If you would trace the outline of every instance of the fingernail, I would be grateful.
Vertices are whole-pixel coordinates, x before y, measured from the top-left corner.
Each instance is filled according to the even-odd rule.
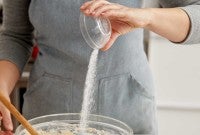
[[[13,129],[13,128],[12,124],[8,124],[8,128],[11,132]]]
[[[80,8],[80,9],[84,9],[85,6],[83,4]]]
[[[83,8],[87,5],[84,3],[80,6]]]
[[[104,53],[107,49],[104,47],[100,49],[102,50],[100,51],[104,51]]]

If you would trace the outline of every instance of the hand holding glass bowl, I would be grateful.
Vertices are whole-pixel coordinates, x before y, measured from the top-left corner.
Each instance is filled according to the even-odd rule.
[[[111,28],[111,34],[109,39],[102,49],[101,50],[105,51],[108,50],[119,36],[127,33],[131,31],[135,28],[148,28],[149,24],[151,20],[151,12],[149,12],[149,9],[145,9],[131,8],[115,3],[111,3],[105,0],[90,0],[92,1],[85,2],[80,8],[80,9],[85,15],[90,16],[96,18],[107,18],[110,22],[112,27]]]

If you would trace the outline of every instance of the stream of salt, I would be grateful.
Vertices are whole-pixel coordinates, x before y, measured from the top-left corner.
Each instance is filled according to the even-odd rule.
[[[99,50],[95,49],[92,53],[90,57],[89,66],[88,64],[88,69],[86,77],[85,85],[84,89],[83,100],[81,114],[80,128],[83,130],[86,129],[87,126],[88,114],[90,114],[91,111],[95,101],[94,100],[93,98],[94,90],[96,75],[96,71],[98,55]]]

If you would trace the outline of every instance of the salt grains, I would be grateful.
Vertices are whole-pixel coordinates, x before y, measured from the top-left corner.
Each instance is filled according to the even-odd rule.
[[[88,114],[90,114],[91,111],[94,104],[94,100],[93,98],[95,82],[96,75],[96,71],[98,55],[99,50],[95,49],[94,49],[90,57],[89,66],[88,64],[88,69],[86,77],[85,85],[84,89],[83,100],[81,114],[80,128],[84,131],[85,130],[87,126]]]

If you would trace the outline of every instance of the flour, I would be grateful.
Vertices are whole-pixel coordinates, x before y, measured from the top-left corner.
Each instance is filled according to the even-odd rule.
[[[96,50],[93,50],[92,54],[91,54],[87,72],[85,84],[83,98],[82,108],[81,115],[80,127],[82,130],[86,129],[87,126],[88,114],[90,114],[91,111],[94,104],[94,100],[93,98],[95,82],[96,75],[96,71],[98,55],[99,50],[95,49]]]
[[[70,124],[66,123],[69,121],[61,121],[63,122],[57,121],[53,121],[51,122],[47,122],[39,124],[35,124],[34,127],[37,131],[39,135],[83,135],[81,129],[80,129],[78,124]],[[113,132],[105,131],[100,129],[90,128],[86,128],[84,131],[85,135],[112,135],[115,133]],[[18,135],[30,135],[26,130],[22,130]]]

